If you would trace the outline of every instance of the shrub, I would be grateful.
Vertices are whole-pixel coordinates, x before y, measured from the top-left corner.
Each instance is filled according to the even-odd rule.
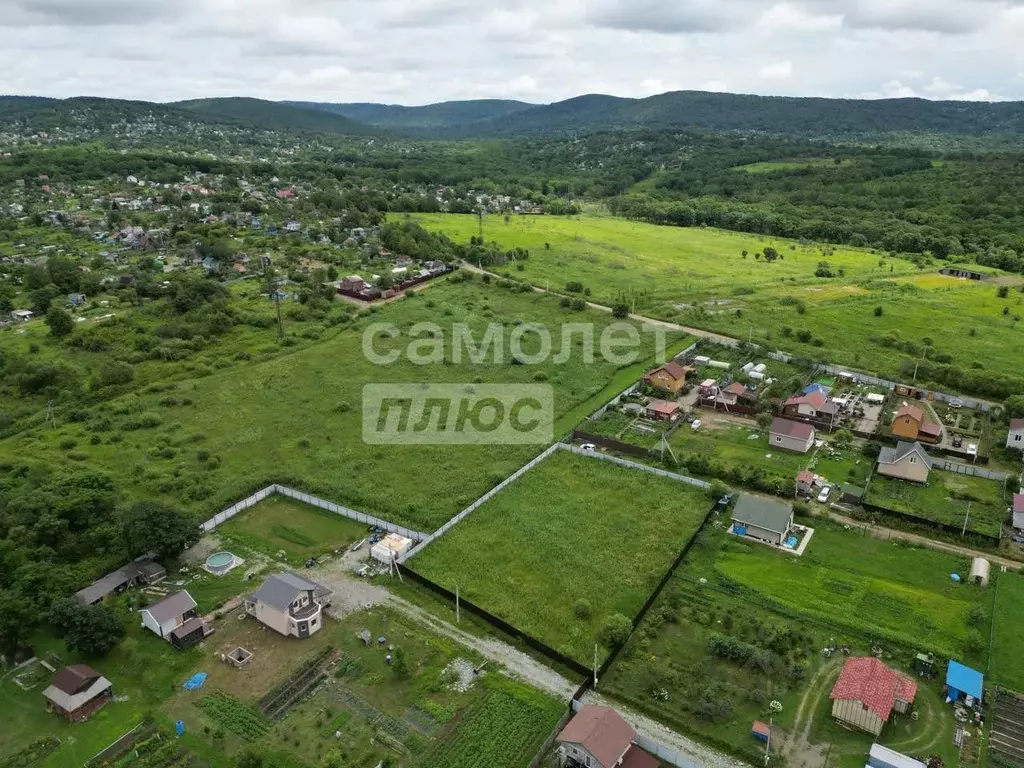
[[[571,293],[583,293],[584,287],[582,283],[578,281],[568,281],[565,286],[565,291]]]
[[[628,638],[632,630],[632,625],[629,619],[624,615],[620,613],[616,613],[607,617],[599,633],[599,639],[607,648],[614,648],[622,645]]]
[[[573,612],[575,617],[582,620],[590,618],[592,610],[589,600],[581,599],[574,604]]]
[[[883,307],[880,305],[874,308],[873,312],[876,317],[880,317],[883,315],[884,311]]]
[[[70,450],[76,447],[77,441],[70,438],[66,438],[61,440],[59,444],[60,449],[65,450]]]
[[[624,304],[616,304],[613,309],[612,312],[613,317],[620,319],[624,319],[628,317],[629,313],[629,309],[628,305]]]

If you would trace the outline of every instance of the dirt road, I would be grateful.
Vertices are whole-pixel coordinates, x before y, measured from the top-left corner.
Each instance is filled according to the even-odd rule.
[[[811,744],[810,737],[814,714],[818,709],[822,699],[831,688],[833,676],[840,666],[845,657],[838,657],[832,659],[821,667],[811,679],[797,709],[793,727],[785,739],[782,751],[787,765],[793,768],[825,768],[828,754],[828,745]]]
[[[917,545],[968,557],[982,557],[995,564],[1003,566],[1011,570],[1019,570],[1024,568],[1024,563],[993,554],[987,551],[973,549],[968,547],[931,539],[921,535],[866,523],[830,510],[826,513],[829,518],[836,522],[866,530],[875,538],[884,539],[896,539],[911,542]]]

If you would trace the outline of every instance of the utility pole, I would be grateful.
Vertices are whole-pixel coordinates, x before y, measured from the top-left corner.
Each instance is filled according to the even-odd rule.
[[[926,358],[929,347],[925,346],[921,358],[916,362],[912,382],[916,384],[916,378],[920,362]]]
[[[593,675],[594,685],[595,690],[598,684],[598,644],[595,642],[594,649]]]
[[[965,513],[965,518],[963,528],[961,535],[961,538],[963,538],[965,534],[967,525],[968,525],[969,515],[971,507],[972,501],[969,500],[966,515]]]
[[[459,587],[460,586],[456,585],[456,622],[459,623],[460,619],[460,606]]]

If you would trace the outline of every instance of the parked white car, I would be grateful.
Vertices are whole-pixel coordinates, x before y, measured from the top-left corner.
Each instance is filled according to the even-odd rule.
[[[701,421],[698,419],[692,422],[690,426],[694,430],[698,430],[701,426]]]
[[[586,451],[596,451],[596,445],[592,443],[582,443],[580,449]]]
[[[830,495],[832,489],[830,485],[826,485],[822,487],[822,488],[816,500],[820,503],[826,503]]]

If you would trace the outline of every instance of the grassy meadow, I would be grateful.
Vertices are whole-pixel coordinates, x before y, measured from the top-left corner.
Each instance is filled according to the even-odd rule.
[[[612,316],[596,311],[573,312],[560,308],[557,298],[462,281],[440,283],[415,296],[365,314],[349,326],[336,329],[317,343],[267,360],[242,361],[225,370],[145,389],[93,407],[76,420],[24,431],[0,441],[0,461],[36,462],[109,472],[134,497],[162,499],[208,515],[273,480],[297,486],[345,505],[421,530],[432,530],[539,452],[542,446],[367,445],[362,438],[361,388],[368,383],[467,383],[550,384],[554,391],[556,419],[583,405],[588,412],[599,405],[590,399],[611,384],[625,388],[619,367],[596,356],[592,363],[584,362],[582,348],[575,344],[567,362],[520,365],[511,359],[472,364],[463,353],[461,364],[452,363],[450,327],[446,337],[446,365],[417,365],[402,356],[394,365],[378,366],[365,359],[361,349],[362,331],[371,321],[390,322],[407,331],[415,322],[468,323],[478,341],[489,323],[505,322],[505,350],[514,325],[524,320],[549,327],[557,355],[563,323],[594,322],[596,339]],[[407,337],[377,343],[379,351],[406,349]],[[642,358],[654,355],[654,334],[643,333]],[[531,353],[537,338],[525,335],[524,349]],[[626,378],[634,379],[642,365],[632,364]],[[685,341],[681,334],[672,341],[677,346]]]
[[[818,158],[804,158],[802,159],[766,161],[747,164],[733,167],[733,170],[749,173],[767,173],[815,168],[844,167],[852,165],[852,161],[848,159]]]
[[[1024,583],[1024,577],[1017,573],[1008,572],[1000,574],[997,585],[993,625],[993,644],[989,670],[989,678],[1000,685],[1018,692],[1024,693],[1024,658],[1019,651],[1024,644]]]
[[[908,260],[848,247],[826,246],[714,229],[663,227],[603,216],[585,215],[574,217],[526,216],[485,218],[484,237],[507,247],[524,247],[531,252],[522,272],[498,269],[539,286],[563,291],[566,281],[579,281],[592,290],[592,300],[608,304],[624,301],[650,316],[760,342],[814,359],[830,361],[889,376],[907,376],[903,366],[913,366],[912,356],[881,343],[881,338],[893,331],[903,342],[932,338],[935,348],[961,367],[1013,371],[1019,367],[1024,330],[1014,318],[1024,315],[1024,293],[1019,292],[1020,277],[1000,277],[1000,282],[1014,285],[1006,299],[997,298],[997,285],[958,279],[920,270]],[[478,232],[475,215],[426,214],[415,216],[424,225],[463,243]],[[782,256],[772,264],[753,257],[769,245]],[[814,275],[819,261],[827,261],[836,277],[823,279]],[[810,342],[797,339],[800,330],[811,332]]]
[[[876,473],[872,476],[867,499],[869,503],[958,527],[965,525],[967,530],[998,537],[1007,518],[1008,500],[1004,500],[1004,489],[1002,483],[989,479],[933,469],[926,485],[922,486],[883,476]]]
[[[595,641],[608,616],[619,613],[631,619],[697,527],[711,502],[701,490],[643,472],[560,451],[529,471],[409,562],[413,569],[451,590],[457,585],[462,596],[583,664],[592,663]]]

